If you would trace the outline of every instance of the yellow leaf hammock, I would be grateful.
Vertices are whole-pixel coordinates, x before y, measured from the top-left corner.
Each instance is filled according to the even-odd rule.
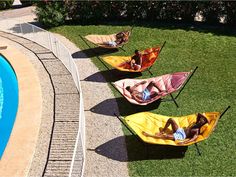
[[[95,34],[93,35],[89,35],[85,36],[85,40],[86,39],[92,43],[100,47],[105,48],[111,48],[109,49],[119,48],[128,43],[129,39],[130,38],[132,29],[129,31],[123,31],[118,33],[107,35],[99,35]],[[122,39],[121,43],[119,43],[116,45],[115,46],[109,45],[109,42],[113,41],[113,42],[117,41],[118,36],[120,36]]]
[[[152,66],[155,62],[155,61],[159,59],[158,57],[162,48],[164,45],[164,43],[162,47],[159,46],[151,48],[146,49],[143,51],[140,52],[145,54],[143,55],[142,56],[142,64],[141,69],[137,70],[132,69],[129,62],[130,61],[132,56],[110,56],[102,57],[103,60],[114,68],[115,68],[121,71],[132,72],[141,72],[147,69]]]
[[[183,128],[191,125],[196,122],[197,114],[193,114],[185,116],[178,117],[170,116],[166,116],[149,112],[143,112],[130,115],[124,118],[117,116],[122,123],[131,131],[131,133],[137,136],[144,142],[150,144],[168,145],[177,146],[188,146],[202,141],[208,138],[214,130],[218,122],[219,118],[221,118],[226,111],[231,107],[229,105],[223,113],[217,112],[209,112],[201,113],[208,119],[208,123],[201,127],[200,132],[197,139],[193,142],[192,142],[185,144],[177,144],[178,141],[169,140],[165,139],[161,139],[150,137],[148,137],[142,134],[143,131],[153,135],[158,132],[160,132],[160,128],[163,128],[169,118],[173,118],[175,120],[179,127]],[[167,130],[172,131],[171,126],[169,126]]]

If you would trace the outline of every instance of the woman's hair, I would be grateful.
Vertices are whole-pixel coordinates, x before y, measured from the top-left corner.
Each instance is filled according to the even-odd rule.
[[[127,86],[125,89],[129,91],[130,91],[130,86]]]
[[[198,113],[197,118],[195,125],[194,124],[193,128],[200,128],[207,123],[208,123],[208,121],[206,117],[200,114],[199,115]],[[198,123],[199,123],[202,118],[204,121],[205,122],[199,125]]]
[[[208,121],[206,117],[200,114],[198,114],[196,123],[197,123],[201,120],[199,119],[203,119],[205,123],[203,125],[207,123],[208,123]]]

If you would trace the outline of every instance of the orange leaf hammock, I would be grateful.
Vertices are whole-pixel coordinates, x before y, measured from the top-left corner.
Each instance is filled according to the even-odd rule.
[[[103,57],[102,59],[107,63],[113,67],[121,71],[134,72],[141,72],[152,66],[155,62],[155,61],[159,59],[158,57],[160,52],[161,47],[159,46],[157,47],[149,48],[143,51],[140,52],[144,55],[142,55],[142,64],[141,69],[137,70],[132,69],[130,65],[130,63],[132,56],[111,56]]]

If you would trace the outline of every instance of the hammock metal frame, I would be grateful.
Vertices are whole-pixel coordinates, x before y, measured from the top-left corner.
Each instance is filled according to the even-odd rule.
[[[131,127],[129,127],[129,124],[128,126],[126,122],[125,122],[123,117],[122,116],[118,116],[115,112],[114,115],[114,116],[118,118],[119,121],[128,129],[131,134],[135,136],[137,140],[141,142],[145,147],[145,149],[148,148],[149,143],[145,142],[135,133]],[[230,107],[229,105],[220,115],[219,119],[221,119],[226,112],[227,112]],[[198,154],[200,157],[202,153],[201,154],[200,148],[199,148],[197,143],[194,143],[195,146]],[[158,145],[157,143],[156,145]]]
[[[169,93],[170,97],[171,97],[170,99],[166,98],[161,98],[155,101],[161,100],[159,101],[164,102],[173,101],[177,108],[179,107],[179,106],[176,100],[179,96],[190,80],[198,68],[198,67],[197,65],[193,71],[191,71],[191,73],[186,80],[179,90],[176,96],[172,96],[174,95],[171,93]],[[125,96],[121,93],[120,92],[115,86],[113,83],[109,83],[120,93],[123,97]],[[145,105],[146,106],[149,104]]]
[[[150,69],[151,69],[154,64],[159,56],[162,50],[166,43],[166,41],[164,41],[164,42],[161,46],[161,47],[158,46],[160,49],[159,53],[158,54],[157,58],[154,59],[156,60],[152,63],[153,64],[147,67],[146,66],[144,70],[143,68],[140,70],[129,70],[131,71],[127,70],[123,71],[124,70],[119,70],[119,69],[113,66],[112,67],[117,70],[121,72],[134,73],[141,73],[147,70],[152,76],[153,74]],[[124,56],[128,58],[130,57],[131,59],[131,56]],[[106,66],[106,69],[107,67],[110,71],[109,67]],[[156,47],[154,48],[157,48],[157,45]],[[121,57],[123,56],[118,56]],[[152,53],[151,51],[150,53]],[[99,56],[98,58],[100,58]]]
[[[98,53],[89,45],[87,41],[83,36],[79,35],[80,37],[89,48],[90,49],[96,54],[96,56],[105,67],[109,70],[111,70],[104,62],[101,58],[100,59],[99,53]],[[165,40],[161,47],[158,55],[160,54],[162,50],[166,43],[166,42]],[[147,67],[147,71],[152,75],[154,74],[149,70],[151,69],[153,65],[151,65],[148,69]],[[124,52],[125,50],[123,48],[124,44],[122,47],[115,48],[111,48],[107,50],[113,49],[117,49],[119,48],[123,50]],[[132,29],[135,27],[132,27],[131,30],[132,33]],[[132,36],[128,37],[131,38],[131,37]]]
[[[133,25],[129,30],[126,30],[130,32],[129,38],[127,42],[125,42],[121,45],[119,45],[116,47],[104,47],[101,45],[99,45],[88,40],[84,37],[80,35],[79,35],[84,42],[85,42],[88,47],[89,45],[89,48],[91,48],[89,44],[88,46],[87,40],[88,41],[93,44],[102,48],[109,49],[107,50],[114,49],[122,49],[124,51],[126,50],[122,48],[125,46],[123,45],[125,45],[129,42],[131,37],[132,31],[134,27]]]
[[[168,98],[161,99],[161,102],[173,101],[178,109],[179,106],[176,100],[177,100],[177,99],[188,83],[198,68],[198,66],[195,67],[195,68],[188,77],[184,83],[181,87],[176,96],[174,97],[172,93],[170,93],[171,99],[166,99]]]

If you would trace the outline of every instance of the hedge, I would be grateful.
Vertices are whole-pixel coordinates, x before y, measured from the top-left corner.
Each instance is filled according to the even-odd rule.
[[[105,21],[131,21],[135,20],[137,21],[142,20],[154,22],[157,21],[172,21],[193,22],[195,16],[197,12],[200,12],[203,17],[203,21],[206,23],[215,24],[219,23],[220,19],[225,19],[225,23],[231,25],[235,25],[236,21],[236,2],[230,1],[191,1],[193,2],[185,1],[86,1],[66,0],[58,2],[59,1],[47,1],[45,0],[38,3],[38,14],[39,19],[45,18],[43,19],[49,18],[43,21],[47,23],[51,21],[53,10],[57,14],[61,14],[60,21],[58,18],[54,19],[57,21],[59,20],[61,25],[67,19],[71,20],[78,23],[99,23]],[[50,12],[45,13],[43,9],[46,9]],[[58,8],[58,3],[60,4],[60,8]],[[60,23],[56,23],[57,26]]]
[[[13,0],[1,0],[0,3],[0,10],[8,9],[11,8],[12,4],[13,4]]]

